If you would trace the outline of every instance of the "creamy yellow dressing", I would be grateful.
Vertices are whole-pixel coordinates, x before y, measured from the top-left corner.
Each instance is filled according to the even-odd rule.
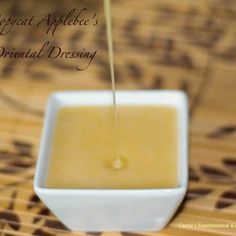
[[[116,92],[115,94],[116,89],[115,82],[114,63],[113,47],[112,32],[112,27],[111,8],[111,4],[110,0],[104,0],[104,6],[106,22],[106,28],[108,47],[109,61],[111,77],[112,86],[113,104],[113,123],[114,129],[113,136],[114,140],[115,152],[112,162],[112,167],[116,169],[124,168],[125,164],[124,160],[120,157],[118,146],[117,134],[118,118],[117,111]]]
[[[117,106],[117,111],[119,118],[117,125],[117,140],[120,158],[123,165],[121,169],[113,169],[113,163],[116,151],[113,138],[114,131],[112,106],[88,106],[86,107],[69,107],[61,108],[57,115],[54,133],[47,180],[46,186],[50,188],[71,188],[94,189],[136,189],[159,188],[169,188],[178,186],[177,179],[177,113],[176,108],[156,106]]]

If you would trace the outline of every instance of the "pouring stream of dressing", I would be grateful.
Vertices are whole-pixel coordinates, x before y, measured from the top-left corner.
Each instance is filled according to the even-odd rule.
[[[114,65],[113,49],[112,36],[112,27],[111,8],[111,1],[109,0],[104,0],[104,6],[106,22],[106,29],[108,45],[109,61],[110,66],[110,70],[112,85],[113,106],[113,110],[114,130],[114,138],[115,152],[115,156],[112,162],[111,166],[115,169],[120,169],[124,167],[124,161],[120,156],[118,148],[118,139],[117,135],[118,123],[117,104],[115,91],[116,89],[115,84]]]

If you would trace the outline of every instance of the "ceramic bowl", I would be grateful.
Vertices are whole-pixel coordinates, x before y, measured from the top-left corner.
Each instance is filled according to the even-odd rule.
[[[111,91],[87,91],[57,92],[50,96],[46,111],[43,132],[37,164],[34,182],[34,190],[39,197],[45,204],[69,229],[77,231],[157,231],[166,226],[176,211],[184,197],[187,188],[188,172],[187,144],[188,140],[188,119],[187,98],[184,93],[177,91],[159,91],[153,90],[141,91],[116,91],[118,105],[160,105],[176,107],[178,116],[178,151],[177,155],[178,161],[178,185],[176,188],[164,189],[127,189],[123,190],[109,189],[104,190],[92,189],[52,189],[45,187],[50,156],[50,152],[53,136],[53,132],[57,111],[62,107],[68,106],[95,105],[99,106],[106,105],[112,105],[112,95]]]

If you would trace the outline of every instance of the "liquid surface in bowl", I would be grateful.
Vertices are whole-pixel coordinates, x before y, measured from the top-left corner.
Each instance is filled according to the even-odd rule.
[[[172,188],[178,186],[177,173],[177,149],[178,143],[177,111],[174,107],[151,106],[117,106],[118,123],[117,126],[117,143],[115,146],[113,116],[112,106],[87,106],[85,107],[67,107],[61,108],[58,112],[55,125],[47,178],[46,187],[51,188],[102,189],[137,189]],[[116,154],[116,145],[119,150],[119,154],[124,166],[119,169],[114,169],[112,163]]]

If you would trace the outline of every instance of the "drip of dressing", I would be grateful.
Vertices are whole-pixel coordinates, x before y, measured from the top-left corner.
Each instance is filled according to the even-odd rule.
[[[115,90],[116,90],[115,84],[114,65],[113,51],[112,34],[112,26],[111,9],[111,5],[110,0],[104,0],[104,5],[106,21],[106,29],[108,45],[109,60],[110,70],[112,85],[113,106],[113,110],[114,130],[114,138],[115,152],[115,156],[112,162],[112,168],[116,169],[120,169],[124,167],[124,162],[123,158],[121,158],[119,154],[117,142],[118,142],[117,132],[118,126],[118,121],[117,106]]]

